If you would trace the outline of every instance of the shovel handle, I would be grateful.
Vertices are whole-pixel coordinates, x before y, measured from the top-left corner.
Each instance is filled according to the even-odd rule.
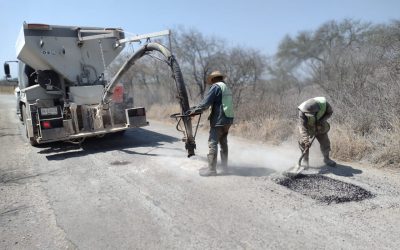
[[[312,144],[315,139],[316,136],[314,135],[308,147],[305,148],[302,152],[302,154],[300,158],[299,159],[298,164],[300,167],[301,163],[301,162],[305,155],[309,150]]]

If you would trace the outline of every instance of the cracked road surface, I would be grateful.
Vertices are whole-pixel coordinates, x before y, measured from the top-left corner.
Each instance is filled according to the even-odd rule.
[[[32,148],[21,134],[21,127],[15,114],[14,96],[0,94],[0,249],[334,249],[398,249],[400,242],[400,173],[394,170],[380,170],[358,164],[340,163],[336,169],[323,167],[317,150],[313,157],[311,174],[318,173],[330,178],[359,186],[372,193],[375,197],[357,202],[324,203],[291,190],[275,182],[280,173],[294,165],[300,152],[288,143],[278,147],[264,145],[231,136],[229,140],[232,175],[203,178],[198,175],[198,170],[206,165],[207,133],[200,132],[197,139],[197,156],[188,159],[179,132],[175,131],[174,126],[153,122],[147,128],[130,130],[123,136],[110,135],[86,140],[81,147],[59,142]]]

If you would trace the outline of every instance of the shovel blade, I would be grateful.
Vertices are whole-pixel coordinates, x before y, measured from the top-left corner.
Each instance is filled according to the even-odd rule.
[[[283,173],[284,176],[290,177],[294,177],[301,173],[305,168],[299,164],[296,164],[295,166],[288,170]]]

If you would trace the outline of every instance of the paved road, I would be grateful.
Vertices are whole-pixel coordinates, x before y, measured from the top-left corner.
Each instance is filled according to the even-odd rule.
[[[197,156],[187,159],[178,131],[171,126],[153,122],[148,128],[131,130],[121,137],[111,136],[88,140],[80,147],[64,143],[55,143],[32,148],[21,135],[21,128],[14,113],[13,95],[0,95],[0,249],[227,249],[398,249],[400,242],[400,173],[395,171],[377,170],[366,166],[341,163],[335,170],[320,166],[320,159],[314,160],[315,172],[319,172],[330,178],[359,186],[373,193],[375,197],[358,202],[333,203],[329,204],[315,200],[277,184],[274,180],[279,177],[281,171],[290,167],[298,156],[297,149],[288,144],[278,147],[267,146],[230,136],[232,175],[203,178],[198,176],[198,169],[207,165],[205,161],[207,134],[199,133]]]

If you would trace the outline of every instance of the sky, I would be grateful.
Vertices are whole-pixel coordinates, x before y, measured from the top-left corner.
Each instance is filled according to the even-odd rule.
[[[118,27],[135,34],[149,33],[178,27],[193,28],[198,30],[206,36],[214,36],[224,40],[231,46],[242,46],[257,49],[266,55],[273,55],[277,50],[280,41],[286,35],[296,35],[299,31],[308,30],[314,30],[327,21],[334,20],[338,21],[348,18],[375,23],[388,23],[394,19],[400,19],[400,0],[264,0],[198,0],[194,1],[186,0],[154,0],[150,1],[124,0],[70,0],[66,1],[54,0],[0,0],[0,22],[2,29],[0,44],[0,62],[16,59],[15,43],[23,22],[32,23],[42,23],[58,25],[105,27]],[[0,72],[1,77],[4,72]]]

